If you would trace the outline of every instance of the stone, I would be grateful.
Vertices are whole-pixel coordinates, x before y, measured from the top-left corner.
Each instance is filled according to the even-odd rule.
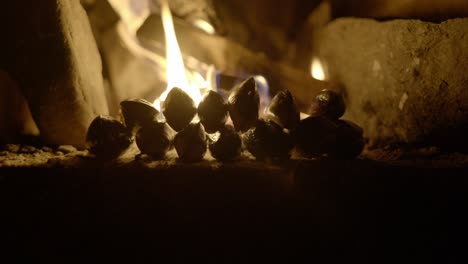
[[[448,20],[441,23],[432,23],[413,20],[393,20],[385,22],[379,22],[370,19],[342,18],[334,21],[325,28],[319,42],[319,55],[327,65],[331,80],[341,81],[346,87],[345,96],[348,109],[344,117],[363,127],[365,137],[369,139],[371,145],[394,143],[417,143],[426,142],[436,135],[442,135],[441,131],[446,131],[450,134],[451,130],[461,127],[468,122],[468,18]]]
[[[28,103],[45,143],[54,144],[67,144],[84,147],[86,130],[92,120],[96,115],[108,113],[108,109],[103,86],[101,61],[87,16],[79,1],[59,0],[45,0],[39,5],[33,0],[9,1],[4,3],[0,12],[0,32],[7,41],[3,41],[0,45],[0,67],[9,73],[18,83]]]

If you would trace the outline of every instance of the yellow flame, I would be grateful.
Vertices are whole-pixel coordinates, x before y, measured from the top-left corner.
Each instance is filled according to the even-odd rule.
[[[166,99],[167,95],[174,87],[178,87],[184,90],[195,102],[197,106],[202,98],[199,87],[197,86],[195,82],[189,83],[186,73],[182,55],[180,49],[176,36],[171,12],[167,0],[160,0],[161,8],[161,16],[165,33],[167,70],[167,88],[153,104],[160,110],[160,104]]]
[[[317,59],[316,57],[312,59],[311,68],[311,74],[314,79],[321,80],[326,80],[326,77],[324,68],[321,62],[318,58]]]
[[[208,21],[201,19],[197,19],[192,22],[192,23],[194,26],[207,33],[211,35],[215,34],[216,33],[215,29],[212,24],[211,25]]]

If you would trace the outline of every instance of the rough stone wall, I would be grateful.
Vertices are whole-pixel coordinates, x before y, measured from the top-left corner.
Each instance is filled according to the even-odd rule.
[[[348,108],[346,117],[364,126],[365,133],[372,143],[392,142],[417,143],[431,138],[435,135],[448,135],[445,140],[455,140],[451,136],[457,128],[467,128],[468,115],[468,18],[449,20],[440,24],[423,22],[416,20],[396,20],[385,22],[379,22],[368,19],[344,18],[330,23],[321,36],[319,44],[319,54],[328,65],[331,79],[339,80],[346,85]]]
[[[71,144],[79,146],[84,145],[84,135],[89,124],[96,115],[108,113],[107,104],[104,96],[101,60],[92,33],[87,16],[79,0],[26,0],[22,1],[5,1],[0,12],[0,33],[9,41],[3,41],[0,45],[0,66],[12,76],[18,83],[29,104],[33,116],[39,128],[45,142],[53,144]]]

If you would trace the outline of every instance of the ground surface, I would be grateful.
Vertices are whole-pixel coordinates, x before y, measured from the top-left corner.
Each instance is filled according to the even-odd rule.
[[[235,163],[223,164],[210,160],[195,164],[179,163],[174,156],[164,161],[134,160],[135,153],[130,153],[120,160],[104,163],[96,161],[85,152],[69,147],[43,148],[11,145],[0,154],[0,221],[3,258],[10,255],[20,262],[43,260],[65,263],[78,263],[124,261],[129,263],[154,262],[169,258],[171,262],[262,263],[268,262],[313,263],[357,262],[362,263],[395,263],[402,260],[417,263],[466,263],[466,254],[468,187],[468,168],[463,154],[443,154],[434,149],[424,149],[416,151],[374,151],[375,158],[387,161],[375,161],[368,157],[355,160],[293,160],[276,165],[257,162],[246,157]]]

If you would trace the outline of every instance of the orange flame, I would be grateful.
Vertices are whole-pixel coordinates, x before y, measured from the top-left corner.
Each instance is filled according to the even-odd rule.
[[[155,100],[154,104],[156,108],[160,109],[160,104],[166,99],[167,95],[174,87],[178,87],[184,90],[195,102],[197,106],[202,98],[201,92],[196,82],[189,82],[185,69],[183,58],[181,52],[176,36],[171,12],[167,0],[160,0],[161,8],[161,16],[165,34],[167,70],[167,88],[158,99]]]

